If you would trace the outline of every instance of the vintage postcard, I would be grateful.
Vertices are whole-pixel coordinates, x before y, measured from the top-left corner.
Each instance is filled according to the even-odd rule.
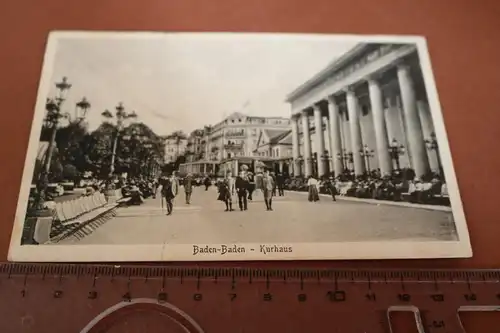
[[[37,262],[54,261],[190,261],[430,258],[471,257],[472,250],[425,38],[414,36],[330,35],[247,33],[52,32],[48,39],[8,260]]]

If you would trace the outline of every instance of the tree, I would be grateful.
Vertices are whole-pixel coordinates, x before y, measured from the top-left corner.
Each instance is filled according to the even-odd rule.
[[[70,164],[66,164],[63,168],[63,178],[70,181],[74,181],[78,178],[79,174],[78,170],[77,169],[74,165]]]
[[[134,123],[120,130],[113,124],[105,122],[91,134],[85,145],[87,152],[88,164],[93,165],[94,169],[88,169],[105,178],[109,173],[110,165],[112,158],[112,151],[114,136],[118,135],[114,167],[116,173],[128,173],[130,177],[136,177],[149,171],[152,161],[163,160],[164,154],[164,145],[163,141],[153,130],[143,123]]]
[[[61,163],[58,158],[53,158],[51,162],[49,180],[51,182],[59,182],[63,180],[63,167]]]

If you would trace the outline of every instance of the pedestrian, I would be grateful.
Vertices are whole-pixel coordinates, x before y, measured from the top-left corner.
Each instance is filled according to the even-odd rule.
[[[308,189],[308,201],[311,202],[315,202],[319,201],[319,193],[318,189],[319,183],[317,179],[312,176],[309,176],[308,179],[307,183]]]
[[[274,186],[272,191],[272,195],[274,198],[277,194],[277,189],[276,178],[276,174],[274,172],[270,172],[270,176],[271,176],[274,182]]]
[[[217,200],[223,201],[224,202],[226,207],[225,211],[233,211],[231,193],[229,180],[230,179],[226,178],[219,182],[218,186],[218,190],[219,194]]]
[[[325,180],[325,184],[331,195],[333,201],[336,201],[337,190],[335,185],[335,181],[333,177],[330,177]]]
[[[247,174],[248,184],[248,200],[252,201],[252,195],[255,189],[255,183],[254,176],[252,172],[248,172]]]
[[[154,180],[153,178],[151,182],[152,184],[152,195],[153,199],[156,199],[157,192],[159,184],[157,179],[155,177]]]
[[[284,177],[282,173],[278,173],[278,174],[276,177],[276,183],[278,190],[278,195],[280,196],[284,196],[284,189],[285,181]]]
[[[263,193],[264,199],[266,205],[267,211],[272,211],[272,205],[273,189],[275,188],[275,184],[274,180],[267,169],[266,169],[262,177],[261,189]]]
[[[247,200],[248,184],[248,180],[245,171],[241,171],[239,176],[236,178],[235,185],[238,197],[238,204],[241,212],[242,211],[247,210]]]
[[[164,197],[166,203],[167,209],[167,214],[165,215],[171,215],[173,212],[173,202],[175,198],[175,197],[178,193],[178,183],[175,177],[174,173],[168,177],[166,177],[162,178],[161,185],[162,187],[161,191],[162,199],[162,201]]]
[[[204,180],[205,191],[208,191],[208,187],[209,188],[211,184],[211,180],[209,176],[207,175]]]
[[[184,180],[184,187],[186,204],[190,205],[190,201],[193,187],[193,178],[191,173],[188,173]]]

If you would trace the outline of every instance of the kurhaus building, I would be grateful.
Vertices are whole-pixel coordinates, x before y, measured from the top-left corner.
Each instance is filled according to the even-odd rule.
[[[390,174],[396,168],[412,168],[417,176],[421,177],[431,171],[439,171],[440,167],[439,153],[435,141],[434,129],[416,45],[412,44],[371,44],[363,43],[356,46],[287,96],[287,102],[291,104],[292,113],[291,120],[294,168],[294,176],[324,175],[333,172],[338,175],[347,170],[353,170],[355,175],[361,175],[368,171],[379,169],[382,175]]]

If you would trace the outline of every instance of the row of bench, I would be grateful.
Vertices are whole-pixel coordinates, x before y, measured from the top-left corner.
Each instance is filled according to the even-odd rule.
[[[112,217],[116,215],[116,207],[120,204],[115,200],[108,202],[104,194],[100,192],[96,192],[88,196],[83,196],[76,199],[60,202],[55,204],[52,224],[51,239],[52,243],[61,241],[61,240],[71,236],[81,239],[94,231],[98,227],[104,223]]]

